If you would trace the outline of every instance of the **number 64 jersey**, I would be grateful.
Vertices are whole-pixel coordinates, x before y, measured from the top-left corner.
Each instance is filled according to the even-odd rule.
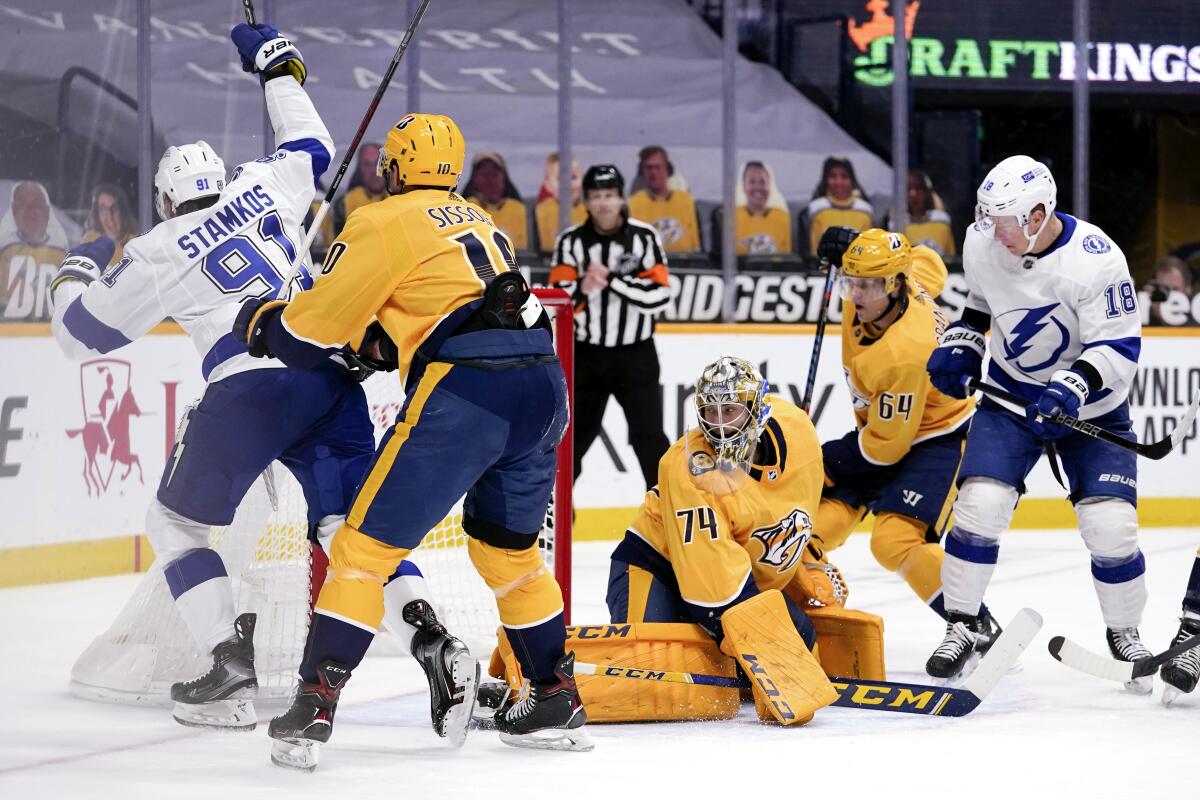
[[[169,219],[124,246],[124,257],[77,296],[56,308],[51,327],[64,352],[75,359],[112,351],[139,337],[168,317],[182,325],[200,354],[205,380],[214,381],[248,369],[284,366],[277,360],[252,358],[230,332],[242,300],[276,293],[289,273],[303,241],[302,223],[314,196],[315,180],[328,168],[334,149],[331,137],[303,89],[293,80],[268,80],[264,89],[279,148],[274,153],[237,167],[213,206]],[[306,270],[301,270],[300,284],[312,283]]]
[[[1052,245],[1040,255],[1022,258],[1011,255],[1000,243],[982,235],[973,224],[966,233],[963,256],[968,292],[966,306],[992,316],[988,380],[1035,403],[1055,370],[1070,368],[1078,359],[1089,362],[1101,376],[1103,389],[1091,392],[1078,417],[1086,420],[1105,414],[1125,402],[1136,368],[1141,346],[1141,326],[1134,289],[1123,252],[1100,228],[1057,211],[1064,228]]]

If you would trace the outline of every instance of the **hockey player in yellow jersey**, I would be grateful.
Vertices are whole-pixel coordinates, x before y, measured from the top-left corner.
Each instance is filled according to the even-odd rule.
[[[934,300],[946,282],[947,270],[938,253],[924,246],[912,247],[904,235],[873,228],[858,234],[853,228],[837,227],[827,230],[819,246],[820,255],[841,268],[839,288],[842,299],[842,363],[853,404],[856,429],[823,445],[826,486],[814,524],[814,545],[824,553],[841,546],[868,510],[875,512],[870,547],[879,564],[903,577],[912,590],[938,614],[945,617],[940,574],[944,551],[938,543],[956,496],[955,480],[974,402],[947,397],[931,385],[924,367],[946,323]]]
[[[328,740],[339,692],[366,652],[382,618],[384,581],[465,493],[463,524],[473,565],[497,596],[500,619],[532,684],[526,698],[501,708],[494,719],[503,741],[516,746],[576,750],[592,749],[573,676],[573,657],[564,654],[563,599],[558,585],[544,567],[536,542],[554,480],[555,452],[568,421],[565,376],[554,354],[546,316],[517,271],[511,243],[485,212],[453,192],[463,166],[465,143],[455,123],[445,115],[409,114],[393,125],[380,152],[378,170],[386,176],[388,199],[357,209],[333,244],[313,288],[290,301],[247,301],[233,329],[252,354],[270,354],[299,369],[349,347],[376,368],[397,367],[407,396],[399,419],[382,441],[343,526],[334,534],[328,577],[317,601],[293,706],[270,724],[277,759],[290,767],[310,763],[318,743]]]
[[[812,597],[814,576],[801,565],[823,485],[822,456],[813,424],[801,410],[781,398],[769,396],[766,382],[751,363],[725,356],[704,369],[695,396],[699,425],[676,442],[661,459],[657,485],[648,491],[640,511],[612,556],[607,602],[613,622],[695,622],[720,642],[723,651],[742,662],[739,642],[766,658],[769,651],[793,673],[784,693],[800,721],[832,700],[824,674],[809,651],[815,640],[814,626],[796,598]],[[757,626],[747,630],[747,618],[759,619]],[[828,590],[827,572],[817,572]],[[761,707],[772,705],[756,695]]]

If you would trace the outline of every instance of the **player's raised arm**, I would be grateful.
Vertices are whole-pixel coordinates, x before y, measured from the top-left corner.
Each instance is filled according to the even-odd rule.
[[[332,138],[303,87],[308,72],[298,49],[273,26],[265,24],[250,25],[238,24],[229,35],[239,51],[244,71],[257,74],[262,82],[266,106],[275,135],[275,153],[264,157],[263,163],[278,162],[275,172],[293,189],[312,191],[316,181],[328,168],[335,153]]]

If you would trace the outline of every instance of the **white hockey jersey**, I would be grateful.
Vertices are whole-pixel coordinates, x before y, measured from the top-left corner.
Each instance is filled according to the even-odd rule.
[[[1102,389],[1091,393],[1079,416],[1085,420],[1100,416],[1125,403],[1136,368],[1141,346],[1141,326],[1136,297],[1125,258],[1118,246],[1097,226],[1056,211],[1064,231],[1049,249],[1031,260],[1032,267],[1025,269],[1026,259],[1011,255],[1000,243],[981,234],[973,224],[967,231],[962,259],[968,288],[967,307],[989,314],[992,318],[987,377],[990,381],[1035,403],[1055,370],[1068,368],[1080,358],[1091,364],[1102,378]]]
[[[204,378],[211,382],[248,369],[283,367],[277,359],[253,359],[230,332],[243,299],[275,294],[282,284],[304,239],[302,225],[315,193],[315,180],[327,169],[334,152],[332,139],[303,88],[290,77],[268,81],[263,89],[277,144],[276,152],[236,167],[218,201],[211,207],[167,220],[124,246],[124,257],[84,290],[78,281],[66,281],[56,289],[52,330],[63,351],[76,360],[114,350],[147,333],[156,324],[170,317],[181,325],[201,355]],[[302,282],[309,282],[306,252]]]

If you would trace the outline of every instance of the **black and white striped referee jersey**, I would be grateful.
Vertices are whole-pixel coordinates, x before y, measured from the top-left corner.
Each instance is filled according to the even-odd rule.
[[[654,320],[664,309],[670,296],[666,258],[657,232],[652,226],[629,218],[613,234],[601,235],[596,232],[589,219],[563,231],[557,239],[554,262],[549,275],[549,283],[570,293],[574,299],[576,341],[607,347],[633,344],[650,338],[654,332]],[[582,279],[589,265],[597,261],[610,269],[609,282],[605,288],[585,295],[582,289]]]

